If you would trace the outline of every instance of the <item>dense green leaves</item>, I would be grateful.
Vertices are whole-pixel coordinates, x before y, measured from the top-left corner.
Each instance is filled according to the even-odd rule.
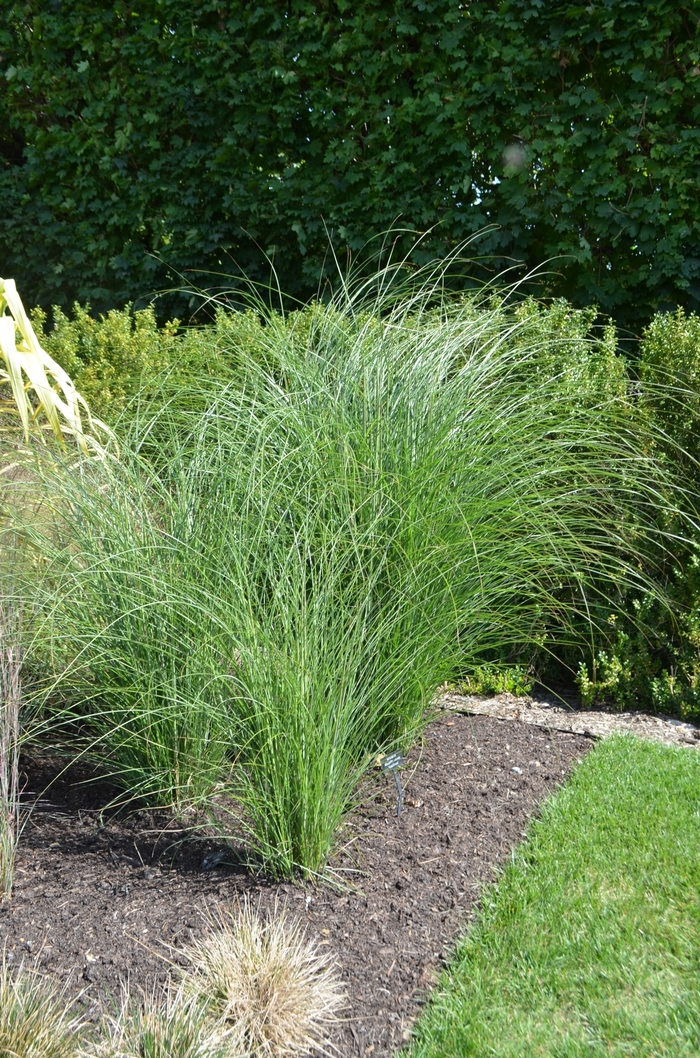
[[[700,201],[696,190],[700,161],[700,4],[665,1],[600,0],[587,6],[537,0],[412,0],[383,4],[270,0],[261,6],[212,0],[146,0],[137,7],[115,0],[31,0],[11,4],[0,31],[0,189],[5,207],[0,222],[4,273],[14,275],[31,300],[67,305],[75,298],[105,309],[185,279],[206,286],[221,280],[205,273],[243,271],[262,283],[271,276],[264,254],[272,256],[283,290],[305,297],[316,288],[324,263],[328,229],[343,260],[393,224],[421,231],[437,226],[415,252],[418,260],[442,254],[487,225],[495,225],[477,245],[496,267],[513,257],[531,267],[563,253],[548,286],[579,304],[595,303],[637,331],[657,307],[700,305]]]
[[[697,498],[700,493],[700,468],[697,442],[700,411],[700,317],[678,312],[657,314],[643,334],[636,363],[637,383],[636,421],[641,428],[645,421],[656,429],[654,448],[667,465],[676,487],[679,507],[696,508],[693,522],[669,522],[663,511],[659,513],[659,528],[677,534],[678,539],[660,563],[671,607],[662,606],[646,593],[624,590],[616,611],[608,617],[608,642],[599,642],[579,668],[578,683],[584,702],[612,702],[621,708],[640,707],[675,713],[697,722],[700,717],[700,533],[698,529]]]

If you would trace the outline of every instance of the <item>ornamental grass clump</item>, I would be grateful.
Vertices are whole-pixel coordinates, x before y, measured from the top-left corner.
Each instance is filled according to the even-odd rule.
[[[38,458],[36,488],[42,497],[41,516],[14,530],[21,544],[13,581],[31,602],[30,654],[44,682],[32,692],[50,722],[66,726],[126,790],[156,804],[215,806],[218,825],[246,840],[258,861],[275,877],[324,871],[340,824],[377,752],[406,749],[425,723],[433,692],[458,669],[509,648],[551,649],[596,612],[595,602],[641,580],[653,528],[652,512],[667,504],[662,475],[633,423],[623,366],[610,355],[610,370],[585,373],[573,388],[561,341],[505,305],[440,298],[439,282],[427,282],[405,298],[350,296],[283,317],[269,312],[253,330],[247,316],[244,348],[231,327],[227,378],[199,380],[145,396],[120,432],[121,458],[71,464]]]
[[[21,969],[12,971],[3,960],[0,970],[0,1054],[9,1058],[78,1058],[82,1032],[77,1020],[72,1017],[68,1004],[49,987],[37,974]]]
[[[227,1058],[285,1058],[323,1048],[325,1038],[346,1002],[339,980],[337,966],[333,957],[318,950],[314,943],[306,939],[300,922],[291,920],[282,912],[264,921],[246,901],[235,910],[221,914],[212,931],[185,951],[191,964],[182,981],[183,994],[202,1005],[225,1042]]]
[[[186,998],[178,991],[171,991],[161,998],[144,999],[137,1005],[133,1004],[127,993],[118,1016],[109,1019],[102,1026],[100,1037],[81,1054],[81,1058],[230,1058],[230,1051],[220,1032],[209,1024],[203,1006]]]

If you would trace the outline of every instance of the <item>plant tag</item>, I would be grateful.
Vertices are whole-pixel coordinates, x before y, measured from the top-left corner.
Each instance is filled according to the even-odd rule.
[[[406,758],[401,755],[397,750],[384,756],[381,761],[381,765],[382,771],[387,772],[393,771],[398,768],[403,766],[406,762]]]
[[[398,796],[397,811],[397,817],[400,817],[403,803],[403,793],[397,769],[406,763],[406,758],[401,755],[397,750],[382,757],[380,763],[383,772],[393,774],[397,789]]]

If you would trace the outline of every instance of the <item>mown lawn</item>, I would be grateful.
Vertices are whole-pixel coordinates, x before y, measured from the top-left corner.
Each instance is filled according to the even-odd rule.
[[[485,893],[481,917],[458,949],[417,1028],[409,1058],[445,1058],[449,1056],[578,1058],[582,1056],[681,1058],[700,1055],[700,753],[618,736],[600,744],[579,766],[567,786],[549,802],[495,887]]]

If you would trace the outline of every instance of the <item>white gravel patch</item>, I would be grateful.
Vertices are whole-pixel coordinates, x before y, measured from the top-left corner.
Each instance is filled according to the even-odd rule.
[[[603,738],[617,732],[628,732],[643,738],[659,741],[667,745],[685,746],[700,749],[700,728],[690,723],[666,716],[654,716],[640,712],[613,712],[600,709],[586,710],[572,707],[555,698],[535,700],[529,697],[517,697],[507,694],[487,698],[448,692],[440,694],[438,701],[441,708],[506,720],[517,720],[540,727]]]

